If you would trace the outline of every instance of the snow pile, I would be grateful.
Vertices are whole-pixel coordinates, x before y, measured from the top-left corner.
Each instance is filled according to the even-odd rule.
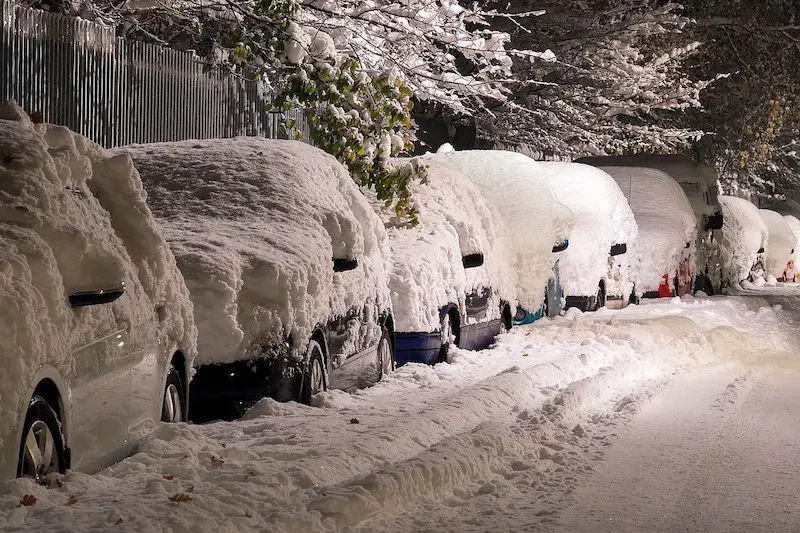
[[[793,234],[797,240],[798,243],[800,243],[800,219],[799,219],[792,215],[784,215],[784,218]],[[795,246],[795,251],[792,257],[793,263],[795,267],[796,273],[800,266],[798,254],[800,251],[798,246]]]
[[[388,229],[391,252],[391,272],[389,283],[395,317],[395,330],[401,332],[433,332],[440,328],[439,310],[451,302],[462,308],[467,294],[487,288],[493,289],[493,294],[488,305],[489,319],[499,318],[501,310],[499,298],[509,303],[514,313],[517,298],[516,275],[513,269],[515,258],[507,228],[502,224],[500,214],[483,199],[476,187],[457,171],[437,161],[426,161],[429,179],[427,184],[416,183],[412,187],[412,195],[419,213],[419,225],[413,228],[405,227],[382,202],[375,200],[372,205],[382,217]],[[484,266],[466,269],[462,266],[462,257],[474,253],[484,254]],[[408,162],[396,159],[395,165]]]
[[[769,231],[757,207],[746,199],[725,195],[720,197],[723,216],[723,222],[721,248],[721,254],[724,270],[730,283],[737,283],[748,278],[759,257],[759,250],[768,248]]]
[[[238,361],[261,355],[262,348],[291,334],[295,350],[302,353],[315,325],[346,314],[350,309],[365,309],[364,336],[380,336],[374,313],[390,308],[385,270],[386,232],[346,170],[335,159],[318,149],[299,142],[248,138],[236,138],[130,146],[122,149],[132,155],[146,186],[149,201],[176,256],[193,300],[199,332],[199,362],[206,364]],[[357,259],[357,269],[334,274],[332,259]]]
[[[515,267],[518,283],[518,296],[520,305],[527,310],[535,310],[541,307],[547,282],[553,275],[554,258],[552,252],[554,245],[569,237],[573,222],[570,210],[555,199],[555,195],[537,162],[522,154],[497,150],[453,152],[449,145],[441,147],[438,154],[425,156],[422,161],[441,161],[457,169],[479,188],[484,197],[496,207],[509,230],[516,255]]]
[[[766,209],[759,209],[762,218],[768,229],[769,233],[765,256],[765,267],[768,275],[780,278],[785,274],[789,261],[793,260],[795,247],[798,239],[793,233],[787,222],[782,215],[774,211]]]
[[[683,189],[669,175],[656,169],[632,167],[603,167],[603,170],[613,177],[626,197],[634,214],[639,232],[634,246],[628,250],[636,264],[636,282],[637,292],[657,291],[666,273],[669,277],[670,283],[678,271],[681,263],[691,257],[691,270],[694,271],[693,257],[697,230],[695,215]]]
[[[577,163],[541,162],[540,166],[546,173],[558,199],[573,211],[575,223],[570,236],[570,247],[561,254],[559,265],[562,285],[567,296],[591,296],[597,293],[598,284],[601,279],[606,279],[608,295],[627,297],[632,291],[635,272],[631,272],[631,257],[629,253],[613,258],[616,272],[609,268],[610,247],[615,244],[626,244],[630,251],[635,245],[639,231],[633,214],[624,195],[612,177],[600,169],[591,166]]]
[[[41,124],[35,126],[15,103],[11,102],[0,107],[0,309],[0,365],[3,376],[0,392],[0,444],[15,448],[16,444],[3,443],[17,427],[19,413],[26,411],[23,402],[36,373],[44,366],[54,367],[68,385],[76,378],[76,368],[96,370],[107,361],[73,360],[72,351],[98,340],[101,336],[124,329],[129,323],[155,322],[154,309],[157,304],[164,303],[164,318],[158,326],[179,345],[190,364],[194,357],[196,336],[188,294],[173,257],[146,204],[141,183],[127,156],[111,157],[97,145],[63,127]],[[125,294],[111,304],[71,309],[67,298],[73,292],[115,288],[125,282]],[[0,465],[0,478],[17,465]]]

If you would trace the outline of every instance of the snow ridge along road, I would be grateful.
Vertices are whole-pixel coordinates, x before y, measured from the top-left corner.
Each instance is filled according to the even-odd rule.
[[[483,352],[457,351],[453,365],[407,365],[376,386],[352,395],[334,391],[316,397],[317,408],[263,400],[241,421],[201,425],[162,425],[130,458],[94,476],[72,472],[47,489],[19,479],[0,487],[0,530],[196,532],[281,531],[480,531],[495,529],[578,531],[572,524],[605,518],[597,514],[584,515],[585,488],[598,479],[631,496],[630,483],[601,478],[603,468],[626,438],[626,428],[635,427],[646,415],[658,420],[664,396],[685,381],[709,374],[718,387],[696,386],[707,393],[707,411],[720,418],[748,398],[763,373],[761,359],[783,367],[793,364],[787,352],[794,337],[795,311],[769,301],[750,295],[654,302],[617,312],[579,313],[517,329],[500,337],[495,347]],[[36,496],[35,505],[19,505],[24,495]],[[685,503],[676,499],[673,512]]]

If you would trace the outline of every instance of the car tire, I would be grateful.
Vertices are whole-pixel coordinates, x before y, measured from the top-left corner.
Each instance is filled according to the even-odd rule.
[[[310,405],[314,395],[327,390],[327,385],[323,352],[319,343],[312,339],[309,343],[307,351],[307,362],[303,375],[300,401],[305,404]]]
[[[452,319],[450,314],[448,311],[443,318],[440,329],[440,343],[441,341],[439,356],[439,362],[443,362],[452,363],[452,358],[451,348],[454,336]]]
[[[17,476],[31,478],[41,483],[45,477],[53,473],[65,473],[66,465],[65,442],[57,414],[43,397],[34,394],[29,405],[23,429],[18,461]]]
[[[392,372],[396,369],[396,362],[394,354],[394,351],[391,340],[391,334],[387,328],[383,325],[382,330],[382,335],[378,345],[377,354],[378,376],[377,375],[378,381],[382,380],[386,375]]]
[[[598,288],[596,296],[596,305],[595,310],[599,310],[606,305],[605,290],[601,281],[598,285]]]
[[[161,421],[169,423],[185,422],[187,412],[185,389],[178,369],[172,366],[167,374],[162,405]]]

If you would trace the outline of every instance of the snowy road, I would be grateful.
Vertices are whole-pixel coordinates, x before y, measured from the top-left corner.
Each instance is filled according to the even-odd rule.
[[[317,398],[318,408],[263,401],[243,421],[202,425],[161,426],[133,457],[96,475],[70,473],[49,489],[19,480],[0,486],[0,530],[189,532],[290,531],[430,531],[473,532],[498,531],[795,531],[800,524],[800,505],[794,501],[800,409],[800,355],[794,348],[800,339],[800,292],[792,285],[748,295],[653,302],[623,310],[573,315],[519,329],[500,338],[495,348],[479,353],[458,351],[453,364],[406,366],[375,387],[352,395],[332,391]],[[35,505],[19,506],[23,495],[35,495]]]

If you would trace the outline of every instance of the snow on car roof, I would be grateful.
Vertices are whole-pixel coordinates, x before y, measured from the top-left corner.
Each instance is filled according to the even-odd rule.
[[[526,309],[538,309],[542,304],[545,286],[552,275],[554,259],[552,249],[555,244],[569,237],[573,222],[571,210],[558,201],[538,163],[523,154],[497,150],[468,150],[455,152],[442,152],[425,156],[424,161],[442,161],[463,173],[467,178],[479,188],[483,196],[493,204],[509,229],[516,257],[515,267],[518,283],[518,296],[520,305]]]
[[[793,251],[797,243],[797,239],[790,228],[783,216],[775,211],[764,209],[760,209],[759,211],[768,229],[769,233],[765,256],[765,266],[768,274],[777,277],[781,277],[788,262],[793,259]]]
[[[374,207],[388,226],[392,264],[389,284],[391,292],[397,332],[433,332],[440,327],[439,309],[450,303],[463,303],[465,294],[481,287],[492,287],[502,299],[511,304],[512,312],[516,303],[516,274],[513,270],[514,252],[510,245],[508,232],[499,214],[481,195],[478,189],[455,169],[438,161],[426,159],[422,160],[395,159],[393,164],[423,164],[427,166],[428,184],[414,183],[412,187],[412,197],[419,213],[419,224],[412,228],[399,219],[369,192]],[[462,256],[481,252],[484,256],[484,266],[464,270]],[[499,318],[500,308],[499,301],[489,307],[490,318]]]
[[[63,127],[44,124],[35,125],[13,101],[0,107],[0,249],[2,256],[0,288],[0,365],[4,369],[0,392],[0,428],[13,428],[34,374],[46,364],[56,368],[66,379],[72,378],[77,367],[71,352],[92,342],[107,332],[118,331],[122,318],[137,323],[153,319],[153,309],[157,303],[165,303],[164,332],[180,344],[189,363],[194,359],[196,335],[187,291],[174,260],[146,204],[144,191],[127,157],[112,157],[97,145]],[[71,309],[67,295],[80,291],[114,288],[125,282],[125,294],[111,304]],[[102,363],[82,360],[82,365]]]
[[[719,200],[722,206],[723,222],[721,248],[722,253],[723,267],[727,269],[732,282],[738,282],[747,278],[757,259],[759,249],[768,247],[769,230],[758,208],[748,200],[734,196],[722,195]]]
[[[601,168],[614,179],[628,200],[638,226],[639,233],[633,250],[639,264],[637,282],[637,287],[643,291],[656,290],[663,278],[664,274],[673,273],[677,270],[688,242],[692,250],[695,246],[697,228],[695,214],[684,191],[674,179],[663,171],[646,167],[605,167]]]
[[[636,221],[625,197],[613,178],[599,168],[578,163],[540,162],[558,199],[573,211],[575,223],[570,238],[570,245],[560,259],[561,280],[566,294],[580,296],[595,294],[599,280],[607,277],[609,252],[612,245],[625,243],[630,249],[634,245],[638,232]]]
[[[148,192],[148,201],[163,227],[190,289],[199,330],[199,363],[231,362],[261,355],[262,348],[291,334],[295,348],[302,351],[315,326],[354,308],[390,307],[385,270],[386,232],[344,167],[320,149],[299,142],[258,138],[236,138],[186,141],[128,146],[120,149],[132,155]],[[358,259],[357,269],[333,275],[332,258]]]

